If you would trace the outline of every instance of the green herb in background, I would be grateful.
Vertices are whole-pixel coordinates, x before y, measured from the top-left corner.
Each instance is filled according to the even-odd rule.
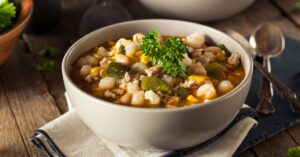
[[[296,75],[300,76],[300,71],[299,69],[297,73],[296,71]]]
[[[36,55],[40,56],[41,57],[57,57],[62,55],[63,53],[59,50],[56,48],[52,47],[48,47],[46,48],[45,48],[42,50],[36,53]]]
[[[49,61],[45,61],[37,64],[36,66],[36,70],[39,71],[52,71],[54,67],[55,63],[55,61],[51,60],[47,60]]]
[[[295,8],[298,10],[300,10],[300,0],[296,0],[295,4]]]
[[[298,147],[290,148],[288,150],[287,157],[300,157],[300,146],[296,146]]]
[[[181,61],[184,57],[184,54],[188,51],[186,46],[180,38],[174,36],[174,37],[169,38],[166,42],[161,45],[160,43],[159,34],[157,31],[151,31],[146,34],[146,35],[141,46],[141,50],[142,49],[144,54],[150,57],[153,64],[157,64],[161,67],[162,67],[165,73],[171,76],[176,77],[176,76],[185,77],[188,75],[188,71],[186,66],[181,63]]]
[[[13,3],[12,3],[7,0],[0,0],[0,34],[3,33],[11,27],[13,26],[13,18],[17,17],[16,16],[16,8]]]

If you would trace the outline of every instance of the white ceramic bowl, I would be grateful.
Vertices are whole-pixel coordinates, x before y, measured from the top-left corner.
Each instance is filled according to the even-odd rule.
[[[197,21],[210,21],[222,19],[233,15],[241,11],[251,4],[255,0],[140,0],[141,3],[146,7],[158,14],[168,17],[178,18],[183,19]]]
[[[90,129],[94,131],[98,137],[108,140],[121,145],[138,149],[154,149],[171,150],[178,149],[195,145],[205,141],[216,135],[221,131],[232,121],[239,111],[246,98],[251,83],[253,66],[250,57],[238,43],[223,33],[215,29],[202,25],[194,23],[174,20],[139,20],[116,24],[99,29],[85,36],[72,45],[64,57],[62,67],[63,78],[67,93],[73,106],[78,114]],[[71,81],[69,73],[73,63],[78,57],[88,50],[99,44],[108,40],[131,36],[137,32],[145,32],[155,29],[162,34],[184,36],[195,32],[199,32],[210,37],[217,43],[223,43],[232,51],[240,53],[243,65],[246,72],[245,78],[233,91],[206,103],[189,107],[175,108],[164,108],[158,109],[129,107],[111,103],[92,96],[82,90]]]

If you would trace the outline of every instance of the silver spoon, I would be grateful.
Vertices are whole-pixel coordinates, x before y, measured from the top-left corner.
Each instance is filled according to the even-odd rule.
[[[282,98],[288,101],[293,112],[300,112],[300,100],[298,99],[296,94],[283,83],[275,76],[267,71],[267,70],[263,68],[263,66],[259,63],[257,61],[253,60],[254,66],[274,85],[275,89],[277,89],[278,92]],[[239,33],[233,30],[228,29],[224,31],[226,33],[235,40],[241,44],[248,53],[252,56],[256,53],[255,51],[251,46],[245,37]]]
[[[273,57],[279,56],[283,51],[285,47],[285,41],[283,33],[278,27],[269,23],[264,23],[255,28],[252,34],[251,34],[249,42],[252,47],[255,48],[259,56],[263,57],[263,66],[270,74],[271,70],[271,67],[270,58]],[[259,91],[260,99],[260,100],[256,108],[257,111],[262,114],[270,114],[275,112],[275,108],[271,101],[271,100],[273,96],[273,90],[272,85],[263,75],[261,82]]]

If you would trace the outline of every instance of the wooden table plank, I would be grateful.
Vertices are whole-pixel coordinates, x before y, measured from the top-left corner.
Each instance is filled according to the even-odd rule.
[[[241,157],[257,157],[257,156],[253,150],[251,149],[249,150],[248,150],[244,152],[240,155],[238,156]]]
[[[35,67],[34,62],[32,57],[29,53],[25,53],[23,47],[19,47],[17,50],[2,67],[0,76],[3,82],[4,90],[5,93],[20,130],[23,139],[27,149],[30,156],[45,156],[34,147],[31,143],[30,138],[33,131],[48,122],[59,116],[60,114],[51,95],[49,94],[48,89],[43,79],[40,74],[35,71]]]
[[[22,156],[26,157],[29,156],[22,138],[14,116],[11,110],[5,93],[4,93],[2,81],[0,83],[0,156],[7,157],[17,157]],[[2,73],[2,69],[0,69],[0,73]]]
[[[255,152],[257,153],[259,157],[284,157],[288,154],[287,153],[288,148],[294,147],[298,145],[295,142],[286,131],[284,131],[273,137],[269,139],[254,147]]]
[[[296,0],[272,0],[272,1],[282,12],[286,17],[291,19],[299,28],[300,25],[300,10],[297,10],[296,7]]]
[[[65,53],[73,41],[78,38],[79,23],[82,15],[85,9],[91,4],[96,2],[93,0],[63,0],[61,1],[63,12],[60,21],[55,29],[48,33],[39,35],[25,34],[24,33],[23,37],[31,53],[33,54],[47,47],[54,47],[59,49]],[[61,69],[61,64],[63,56],[53,59],[56,63],[53,72],[42,72],[42,76],[43,76],[46,82],[49,89],[50,93],[53,97],[61,113],[68,111],[66,100],[64,95],[65,91],[64,85],[63,85]],[[44,61],[45,59],[33,55],[36,63]]]
[[[294,25],[294,23],[284,16],[283,16],[281,11],[277,7],[273,5],[273,3],[267,0],[261,0],[254,2],[256,3],[244,12],[247,16],[249,21],[255,25],[257,25],[263,22],[270,22],[280,27],[284,32],[287,36],[300,40],[300,32],[298,27]]]

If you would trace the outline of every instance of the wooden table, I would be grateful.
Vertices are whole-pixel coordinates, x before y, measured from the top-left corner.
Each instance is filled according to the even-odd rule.
[[[50,72],[37,72],[34,65],[43,60],[43,59],[32,54],[46,47],[52,46],[65,51],[72,43],[78,39],[78,25],[83,11],[89,6],[96,3],[96,0],[61,0],[63,12],[60,24],[49,33],[41,35],[37,35],[23,34],[17,45],[16,51],[0,69],[0,156],[6,157],[13,156],[23,157],[28,156],[33,157],[45,155],[38,151],[30,142],[30,137],[33,131],[67,111],[66,101],[64,95],[65,89],[62,81],[61,68],[61,63],[62,57],[57,58],[54,71]],[[300,11],[296,11],[294,7],[294,0],[257,0],[254,4],[241,13],[230,18],[220,21],[206,24],[217,28],[221,28],[225,27],[234,29],[245,35],[249,35],[255,26],[262,22],[269,21],[281,27],[287,35],[300,40]],[[300,124],[286,130],[240,155],[242,157],[273,157],[286,157],[287,149],[300,144]],[[132,1],[123,1],[123,3],[129,10],[135,19],[150,18],[158,17],[151,12],[146,10],[135,0]]]

